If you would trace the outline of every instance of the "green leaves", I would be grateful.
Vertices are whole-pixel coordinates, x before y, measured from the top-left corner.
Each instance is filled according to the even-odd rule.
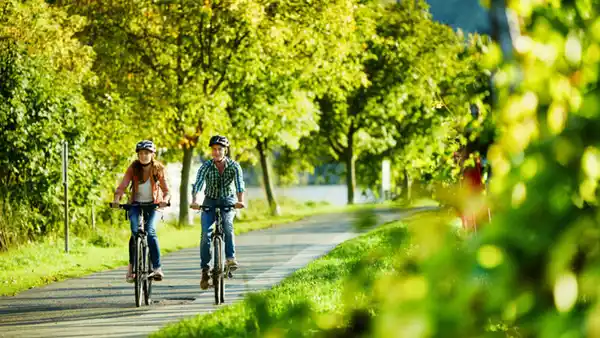
[[[487,96],[488,75],[477,65],[482,53],[476,47],[488,43],[480,37],[471,37],[466,45],[463,36],[454,32],[448,27],[432,21],[423,1],[411,1],[387,6],[377,4],[359,5],[355,15],[356,28],[346,42],[346,48],[350,51],[338,66],[342,69],[322,92],[317,91],[320,114],[319,124],[320,152],[329,152],[335,159],[358,160],[359,183],[372,187],[377,179],[365,165],[380,156],[393,154],[392,158],[396,172],[408,167],[412,175],[418,176],[433,172],[448,164],[442,158],[451,154],[448,145],[469,115],[469,103],[478,103],[483,111],[485,105],[481,100]],[[345,74],[354,82],[341,79],[338,74]]]
[[[524,34],[516,40],[516,64],[505,64],[497,74],[501,105],[498,111],[499,137],[488,153],[495,172],[490,187],[502,216],[487,237],[486,241],[501,248],[516,270],[530,272],[511,275],[494,275],[494,280],[505,279],[496,289],[505,296],[488,305],[496,311],[506,302],[516,299],[525,292],[529,292],[533,305],[513,316],[524,335],[566,335],[581,329],[583,335],[594,335],[599,332],[594,324],[598,299],[596,290],[587,286],[597,283],[598,256],[594,253],[598,246],[588,241],[597,236],[595,220],[598,214],[596,165],[598,116],[595,111],[598,79],[595,72],[586,73],[588,69],[598,67],[598,57],[587,59],[578,55],[595,55],[598,46],[591,28],[595,20],[587,16],[600,10],[599,1],[576,1],[572,2],[557,2],[552,6],[514,6],[514,10],[521,14]],[[518,229],[530,239],[517,238],[512,234]]]
[[[70,180],[77,188],[72,196],[72,205],[79,206],[88,200],[92,179],[98,172],[90,165],[95,159],[90,158],[91,150],[84,145],[90,133],[91,126],[85,122],[90,119],[89,106],[83,96],[83,86],[91,82],[94,77],[90,71],[93,54],[89,47],[81,45],[74,37],[84,22],[78,17],[69,17],[61,10],[48,7],[44,1],[6,1],[0,8],[3,14],[0,19],[0,127],[3,131],[0,138],[0,190],[3,197],[3,206],[9,210],[17,201],[40,213],[22,213],[26,219],[21,224],[9,222],[3,223],[8,228],[0,229],[0,237],[12,232],[11,238],[2,238],[2,250],[13,241],[50,231],[58,217],[59,193],[62,141],[67,140],[70,146]],[[33,227],[40,222],[39,217],[43,215],[43,224]]]

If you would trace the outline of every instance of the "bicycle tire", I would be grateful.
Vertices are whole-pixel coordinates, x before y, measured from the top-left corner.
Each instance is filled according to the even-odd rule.
[[[224,302],[224,273],[220,273],[222,274],[219,274],[220,285],[219,290],[220,288],[220,303],[223,304]]]
[[[144,253],[145,251],[144,258],[145,256],[144,263],[144,276],[145,276],[143,285],[144,297],[144,301],[145,305],[150,305],[152,301],[151,302],[152,283],[153,279],[148,277],[152,270],[151,267],[150,251],[147,245],[144,245]]]
[[[219,237],[215,237],[213,246],[214,252],[214,262],[213,275],[212,275],[214,291],[215,299],[215,305],[220,305],[220,290],[221,286],[220,281],[220,276],[222,276],[222,268],[221,245],[221,240]]]
[[[141,307],[142,289],[143,276],[142,278],[143,271],[143,256],[142,239],[136,236],[136,248],[134,264],[135,262],[135,280],[134,284],[135,294],[135,301],[136,307]]]

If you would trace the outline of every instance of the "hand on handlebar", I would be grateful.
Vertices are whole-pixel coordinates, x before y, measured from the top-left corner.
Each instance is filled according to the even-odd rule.
[[[157,203],[138,203],[134,202],[134,203],[121,204],[118,202],[112,201],[114,202],[109,202],[109,206],[112,208],[119,208],[128,209],[135,206],[144,207],[164,208],[167,207],[171,206],[171,205],[170,201]]]
[[[189,208],[196,210],[200,210],[202,206],[194,202],[188,206],[191,207]],[[236,203],[234,206],[235,209],[240,209],[245,208],[245,204],[242,202],[236,202]]]

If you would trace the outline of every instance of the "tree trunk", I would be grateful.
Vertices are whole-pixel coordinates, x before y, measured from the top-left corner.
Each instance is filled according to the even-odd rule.
[[[409,175],[407,169],[404,169],[404,183],[405,197],[407,202],[410,202],[411,200],[411,188],[412,184],[411,184]]]
[[[276,216],[280,215],[280,209],[275,198],[272,184],[271,179],[271,174],[267,151],[266,147],[264,142],[257,141],[257,148],[259,152],[260,160],[263,174],[263,178],[265,189],[265,191],[272,215]]]
[[[180,192],[179,226],[188,225],[189,210],[188,205],[188,192],[189,178],[194,148],[192,145],[188,144],[183,148],[183,156],[181,177]]]
[[[356,186],[355,175],[355,161],[353,156],[352,151],[349,150],[346,156],[346,168],[347,174],[346,172],[347,195],[347,204],[350,205],[354,204],[354,199]]]
[[[351,130],[348,135],[348,145],[345,152],[346,172],[347,196],[347,204],[350,205],[354,204],[355,191],[356,187],[355,159],[354,152],[353,138],[354,132]]]

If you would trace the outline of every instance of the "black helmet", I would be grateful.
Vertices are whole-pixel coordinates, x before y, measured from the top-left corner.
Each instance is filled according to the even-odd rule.
[[[138,142],[136,146],[136,153],[140,151],[141,150],[148,150],[154,153],[156,152],[156,148],[153,142],[149,140],[143,140],[139,142]]]
[[[220,145],[224,147],[229,147],[230,145],[229,141],[228,140],[225,136],[215,135],[216,136],[212,136],[209,142],[209,147],[211,147],[216,144]]]

